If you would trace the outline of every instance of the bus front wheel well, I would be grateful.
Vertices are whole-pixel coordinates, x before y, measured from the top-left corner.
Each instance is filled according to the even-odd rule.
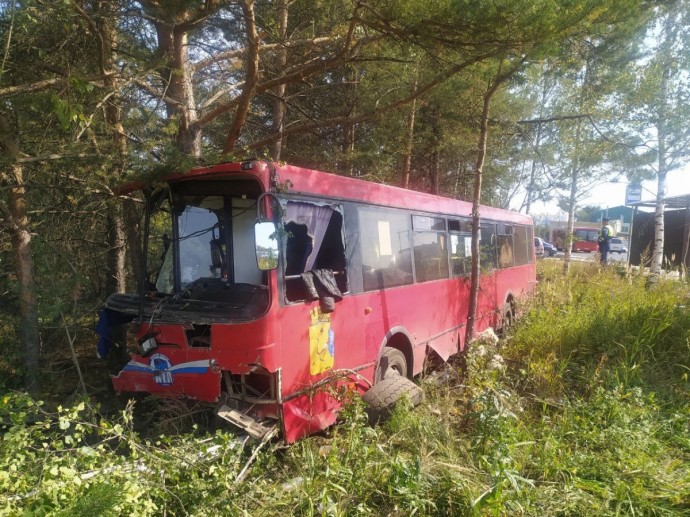
[[[413,356],[411,343],[408,337],[403,333],[396,333],[389,337],[384,346],[379,357],[379,363],[386,354],[386,349],[394,349],[400,352],[404,356],[406,372],[405,376],[410,379],[414,376],[412,375],[413,369]],[[380,363],[377,368],[381,366]]]

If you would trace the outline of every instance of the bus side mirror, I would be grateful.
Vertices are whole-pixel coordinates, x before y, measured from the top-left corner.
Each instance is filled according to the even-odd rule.
[[[276,269],[278,265],[278,244],[276,226],[273,222],[260,222],[255,224],[255,245],[258,269],[263,271]]]

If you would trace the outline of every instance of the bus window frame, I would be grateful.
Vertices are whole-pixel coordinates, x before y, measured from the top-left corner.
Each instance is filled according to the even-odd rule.
[[[341,293],[343,297],[354,294],[352,280],[353,276],[352,265],[348,253],[348,249],[354,246],[349,246],[347,224],[348,206],[354,203],[334,197],[329,197],[302,195],[292,195],[279,198],[282,213],[280,225],[281,229],[279,239],[279,256],[277,272],[277,283],[279,306],[281,307],[313,303],[308,299],[296,300],[289,300],[287,296],[287,285],[288,279],[285,274],[287,265],[286,258],[287,235],[285,233],[287,206],[289,202],[311,204],[317,206],[328,206],[341,215],[341,227],[340,231],[343,247],[345,262],[344,272],[346,276],[347,291]],[[359,241],[358,236],[352,240]]]

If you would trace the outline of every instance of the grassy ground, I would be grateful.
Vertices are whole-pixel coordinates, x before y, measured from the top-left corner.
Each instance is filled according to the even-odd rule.
[[[30,400],[8,395],[0,399],[0,417],[6,422],[4,439],[0,444],[0,514],[71,515],[394,515],[690,515],[690,291],[684,282],[668,281],[647,289],[642,277],[627,277],[612,267],[601,272],[595,264],[574,264],[569,279],[562,278],[560,262],[542,262],[540,289],[533,300],[521,307],[522,319],[497,349],[487,342],[473,347],[467,358],[468,375],[463,378],[452,364],[421,380],[427,399],[413,411],[401,405],[387,424],[371,429],[357,399],[342,413],[343,421],[321,436],[310,437],[288,448],[269,442],[252,458],[253,447],[244,447],[225,431],[210,435],[197,430],[147,441],[134,431],[131,410],[116,420],[99,418],[88,404],[61,409],[58,414],[46,414]],[[28,426],[22,424],[29,413],[41,423]]]

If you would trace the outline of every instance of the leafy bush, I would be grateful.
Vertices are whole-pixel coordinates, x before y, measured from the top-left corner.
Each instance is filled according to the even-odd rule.
[[[665,281],[647,290],[644,279],[584,264],[574,266],[568,279],[546,262],[540,265],[543,278],[533,299],[521,308],[524,318],[501,343],[480,342],[470,347],[464,362],[466,373],[448,364],[421,380],[426,403],[413,410],[401,403],[385,425],[369,428],[360,399],[352,400],[342,412],[339,425],[287,448],[278,443],[258,444],[242,441],[225,430],[210,435],[198,429],[147,439],[135,431],[132,405],[116,419],[104,418],[86,402],[51,413],[24,396],[10,394],[0,399],[0,420],[4,435],[0,447],[0,514],[71,515],[394,515],[688,515],[690,511],[690,402],[688,380],[690,324],[687,283]],[[157,416],[169,433],[177,408],[163,402],[157,411],[149,400],[146,412]],[[156,429],[157,421],[148,421],[148,429]]]

